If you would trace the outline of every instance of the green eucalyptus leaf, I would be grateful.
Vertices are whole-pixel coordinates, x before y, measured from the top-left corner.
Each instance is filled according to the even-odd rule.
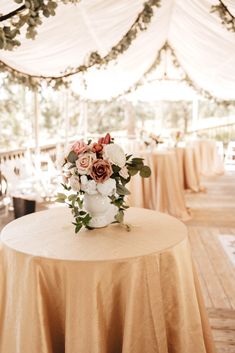
[[[72,163],[76,163],[74,162],[78,159],[78,155],[73,151],[70,151],[70,152],[67,158],[68,162]]]
[[[64,199],[60,199],[58,198],[54,201],[60,203],[65,203],[65,200]]]
[[[129,195],[130,193],[128,189],[124,186],[120,184],[118,184],[117,187],[117,193],[120,195]]]
[[[123,223],[124,216],[124,212],[123,211],[119,211],[116,215],[115,218],[118,223]]]
[[[151,173],[151,169],[147,166],[143,166],[140,171],[139,173],[141,177],[147,178],[150,177]]]
[[[72,194],[68,196],[68,200],[71,201],[76,201],[77,197],[77,195],[76,194]]]
[[[133,167],[128,167],[128,174],[129,172],[130,176],[133,176],[137,174],[139,170]]]
[[[78,233],[81,229],[83,225],[82,223],[77,223],[75,229],[75,233]]]
[[[57,198],[64,199],[64,201],[67,197],[65,194],[61,193],[57,193]]]

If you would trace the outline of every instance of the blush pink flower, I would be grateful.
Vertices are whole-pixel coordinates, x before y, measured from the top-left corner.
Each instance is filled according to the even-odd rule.
[[[107,160],[99,159],[98,159],[93,162],[90,175],[97,183],[104,183],[107,179],[111,178],[110,177],[113,173],[111,165]]]
[[[82,140],[78,140],[80,141],[76,141],[72,146],[72,150],[78,155],[85,152],[89,149],[88,145]]]
[[[109,133],[108,133],[104,136],[106,137],[103,137],[98,140],[98,144],[102,144],[100,145],[105,144],[109,144],[111,140],[111,137]]]
[[[80,155],[79,156],[77,160],[76,159],[76,164],[77,170],[80,175],[90,174],[90,172],[93,162],[96,157],[95,154],[91,153],[85,153]]]
[[[97,153],[101,152],[103,149],[103,148],[102,144],[97,143],[93,143],[92,147],[91,148],[92,152]]]

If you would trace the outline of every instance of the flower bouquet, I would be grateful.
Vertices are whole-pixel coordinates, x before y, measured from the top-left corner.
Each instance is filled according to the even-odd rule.
[[[63,186],[65,193],[58,193],[57,202],[66,203],[71,210],[74,217],[74,224],[76,234],[83,227],[90,229],[103,227],[111,223],[119,223],[124,224],[124,212],[129,207],[126,203],[125,198],[130,192],[125,186],[135,174],[139,173],[141,177],[148,177],[152,174],[150,168],[144,164],[142,158],[133,158],[132,155],[126,155],[120,145],[115,144],[109,133],[106,136],[101,138],[96,142],[90,140],[86,143],[82,140],[77,141],[70,147],[63,160],[62,164]]]
[[[182,140],[184,135],[182,131],[176,131],[174,134],[174,147],[177,147],[179,142]]]

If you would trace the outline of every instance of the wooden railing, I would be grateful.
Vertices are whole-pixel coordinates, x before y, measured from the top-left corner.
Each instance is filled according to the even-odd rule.
[[[30,153],[35,154],[35,148],[22,148],[20,149],[7,151],[5,152],[0,152],[0,164],[7,160],[17,159],[24,158],[26,153],[29,151]],[[49,154],[53,161],[55,161],[56,155],[56,144],[49,144],[51,145],[46,145],[41,147],[40,149],[40,153],[49,153]]]
[[[200,137],[204,137],[217,140],[222,141],[226,144],[230,141],[235,139],[235,122],[231,122],[233,123],[222,124],[224,125],[219,125],[203,128],[198,128],[190,130],[186,133],[189,135],[193,135],[195,134]]]

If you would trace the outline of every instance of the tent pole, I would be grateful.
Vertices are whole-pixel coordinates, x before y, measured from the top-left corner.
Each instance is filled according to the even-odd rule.
[[[70,125],[69,112],[69,89],[67,89],[65,93],[65,146],[68,146],[68,141]]]
[[[38,91],[36,88],[33,94],[34,94],[34,129],[35,147],[35,152],[36,160],[38,160],[40,153],[39,135],[39,114],[40,116],[39,107]]]
[[[194,98],[192,102],[192,130],[195,130],[197,128],[198,118],[198,98]]]
[[[125,116],[125,120],[127,127],[127,137],[129,138],[133,138],[135,135],[135,110],[132,103],[128,101],[125,101],[124,110]]]
[[[86,141],[87,138],[88,130],[87,126],[88,122],[88,116],[87,101],[83,100],[81,102],[81,111],[82,119],[81,119],[83,123],[83,136]]]

